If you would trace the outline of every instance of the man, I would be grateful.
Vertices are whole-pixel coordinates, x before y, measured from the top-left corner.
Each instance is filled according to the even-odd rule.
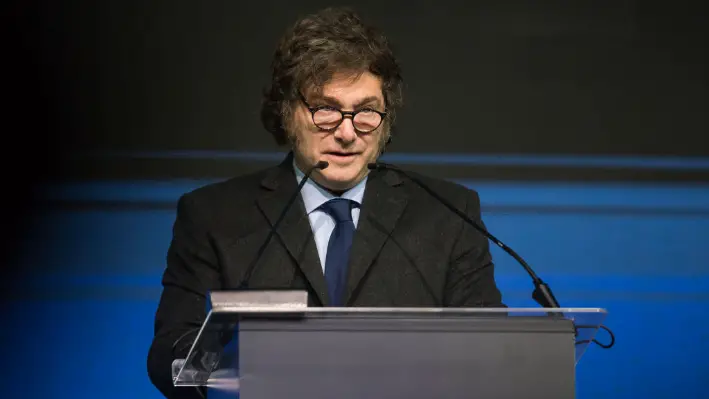
[[[286,145],[292,150],[281,164],[264,171],[200,188],[180,198],[163,281],[164,289],[156,315],[155,334],[148,361],[150,378],[165,396],[174,397],[195,393],[172,388],[170,365],[174,358],[184,358],[195,334],[173,346],[180,337],[200,326],[205,317],[206,294],[211,290],[288,288],[307,290],[311,306],[403,307],[503,306],[493,275],[493,266],[486,239],[431,196],[396,171],[369,171],[368,164],[377,160],[388,141],[401,98],[402,81],[399,67],[384,37],[348,10],[328,9],[298,21],[280,43],[273,59],[271,87],[265,92],[261,120],[279,144]],[[476,193],[451,182],[418,176],[480,224],[480,204]],[[304,175],[320,161],[328,162],[325,168],[315,170],[264,251],[258,251]],[[246,271],[253,261],[252,274]]]

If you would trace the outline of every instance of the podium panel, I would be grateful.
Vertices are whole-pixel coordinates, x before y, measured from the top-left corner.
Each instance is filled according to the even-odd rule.
[[[291,299],[277,304],[272,295],[268,304],[248,302],[213,306],[187,358],[175,362],[173,373],[175,386],[205,386],[221,397],[237,397],[244,399],[287,398],[386,398],[429,399],[433,397],[450,398],[575,398],[575,367],[606,315],[603,309],[423,308],[308,308]]]

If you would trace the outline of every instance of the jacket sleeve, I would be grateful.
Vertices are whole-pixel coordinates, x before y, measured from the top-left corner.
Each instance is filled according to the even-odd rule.
[[[199,328],[206,317],[206,296],[209,291],[220,288],[220,275],[216,254],[210,242],[206,221],[200,217],[204,210],[197,207],[188,193],[178,199],[176,218],[173,227],[172,239],[167,252],[166,265],[162,281],[163,289],[155,316],[154,335],[147,359],[148,376],[153,384],[166,398],[202,398],[200,394],[195,388],[187,387],[174,388],[172,381],[171,365],[174,359],[186,357]],[[173,345],[183,334],[184,336],[173,350]]]
[[[450,264],[447,274],[444,295],[444,306],[455,307],[506,307],[502,302],[501,294],[496,284],[494,273],[494,266],[489,248],[489,241],[484,235],[461,219],[462,226],[451,255]],[[479,195],[471,190],[466,201],[465,214],[480,226],[485,228],[481,215]]]

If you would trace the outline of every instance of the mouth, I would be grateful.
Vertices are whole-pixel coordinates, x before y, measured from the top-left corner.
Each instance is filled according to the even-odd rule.
[[[326,152],[325,155],[335,160],[342,161],[346,161],[353,160],[360,153],[352,152],[345,152],[334,151],[330,152]]]

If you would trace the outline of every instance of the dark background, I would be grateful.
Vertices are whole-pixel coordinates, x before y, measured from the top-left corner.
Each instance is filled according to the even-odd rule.
[[[709,157],[707,111],[707,35],[705,6],[701,2],[507,1],[436,2],[358,1],[355,6],[364,18],[382,28],[389,36],[401,60],[406,83],[405,106],[400,115],[396,139],[389,151],[409,153],[634,155]],[[19,76],[9,75],[26,106],[13,135],[23,135],[35,149],[45,142],[54,155],[58,147],[72,153],[98,150],[125,154],[138,151],[194,150],[273,151],[275,146],[258,119],[260,94],[268,80],[270,58],[278,38],[295,18],[331,3],[322,1],[207,1],[118,1],[100,2],[77,0],[39,3],[17,2],[14,13],[19,31],[9,42],[22,42],[25,53],[9,62],[20,67]],[[124,159],[118,164],[92,159],[79,161],[55,160],[67,177],[117,177],[213,175],[226,176],[243,172],[230,164],[186,166],[173,159],[150,162]],[[526,177],[525,171],[506,171],[485,173],[485,177]],[[707,181],[707,173],[695,174],[690,179]]]
[[[553,288],[563,306],[608,308],[608,323],[619,341],[609,352],[592,347],[577,368],[579,398],[702,397],[708,368],[700,354],[709,352],[707,312],[709,277],[709,153],[707,117],[707,8],[703,2],[547,1],[440,1],[357,1],[356,10],[386,31],[400,57],[406,83],[395,139],[386,156],[408,167],[463,184],[480,192],[484,220],[491,231],[523,256]],[[0,338],[10,349],[0,376],[7,397],[158,398],[144,370],[177,197],[187,191],[216,180],[272,165],[282,154],[259,123],[260,92],[267,82],[270,57],[280,35],[297,17],[333,3],[322,1],[34,1],[4,3],[7,33],[2,35],[3,73],[3,191],[0,195],[3,266],[0,282],[4,308]],[[493,247],[498,282],[508,306],[531,307],[529,279],[510,257]]]

